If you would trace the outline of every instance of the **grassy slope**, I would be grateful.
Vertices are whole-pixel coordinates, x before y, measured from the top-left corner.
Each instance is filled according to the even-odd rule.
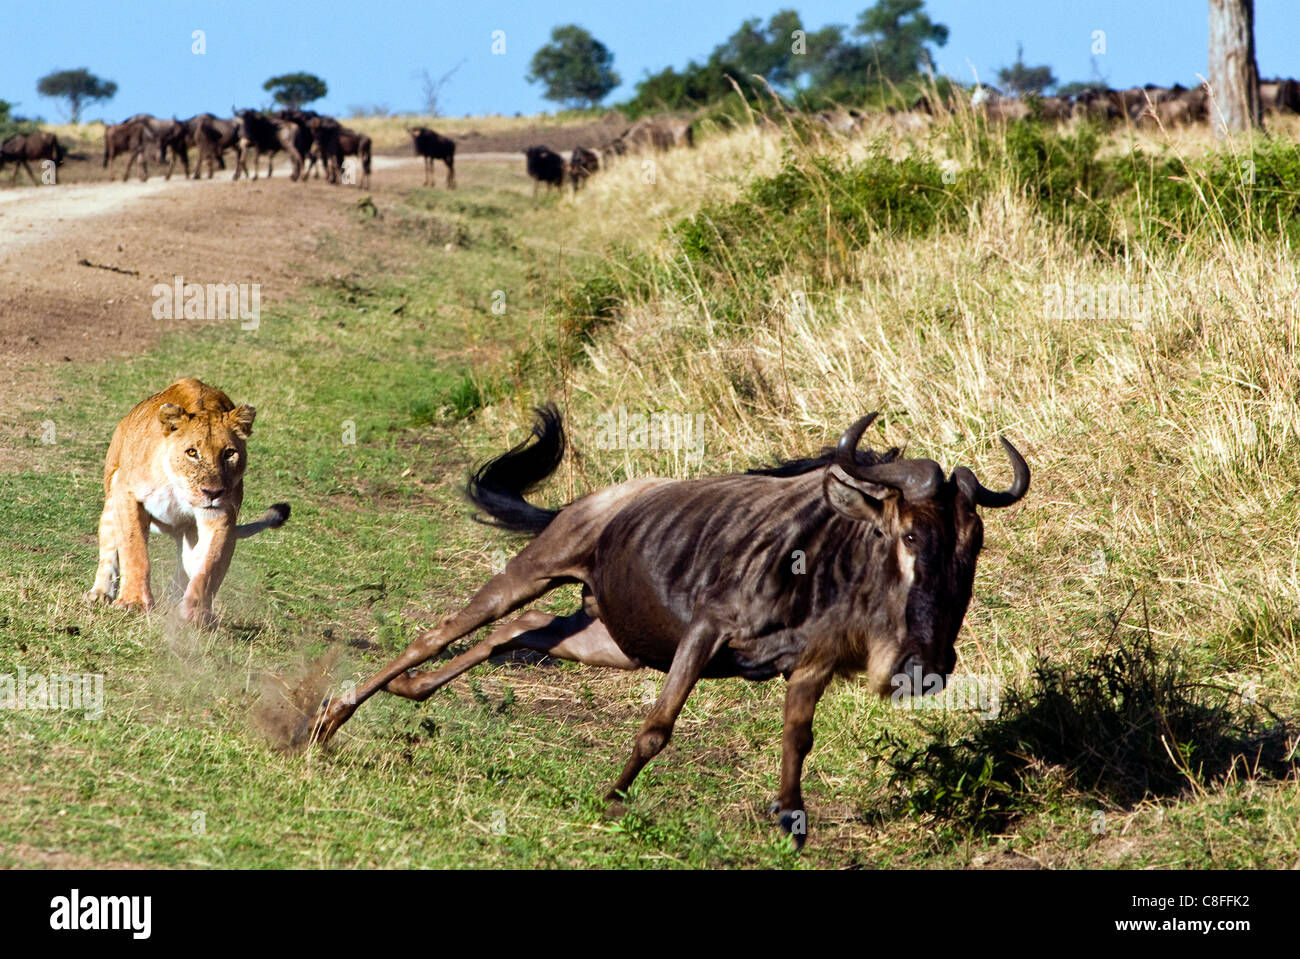
[[[1020,682],[1037,647],[1062,657],[1143,628],[1127,598],[1142,589],[1157,636],[1188,653],[1202,679],[1234,685],[1256,677],[1275,709],[1297,712],[1292,514],[1281,489],[1297,467],[1284,343],[1295,322],[1295,263],[1270,246],[1145,252],[1130,265],[1079,252],[1008,190],[953,228],[908,240],[882,234],[804,313],[775,324],[759,302],[739,326],[713,322],[709,277],[693,300],[679,284],[653,280],[575,366],[555,358],[556,291],[570,268],[620,273],[627,255],[592,256],[616,242],[650,257],[660,277],[685,268],[659,229],[707,201],[736,198],[745,178],[778,168],[783,145],[749,131],[645,167],[630,163],[596,180],[578,203],[531,205],[515,177],[453,195],[419,190],[371,227],[416,267],[352,252],[341,277],[267,316],[255,336],[226,328],[171,339],[145,358],[62,374],[55,446],[32,445],[29,472],[0,477],[0,670],[105,672],[109,715],[97,723],[66,714],[0,713],[0,865],[46,861],[53,852],[94,862],[219,866],[600,865],[1001,865],[1292,865],[1300,807],[1293,785],[1243,780],[1136,805],[1111,803],[1044,769],[1005,835],[905,812],[881,762],[884,732],[917,746],[932,736],[917,720],[840,683],[824,699],[804,786],[814,834],[802,857],[793,858],[762,813],[776,788],[781,684],[703,683],[688,704],[671,747],[640,778],[626,819],[606,822],[594,802],[617,770],[659,677],[520,663],[482,668],[422,705],[376,698],[350,724],[341,750],[285,756],[263,739],[252,719],[265,670],[287,674],[328,648],[343,651],[334,677],[363,676],[482,581],[508,542],[468,522],[456,488],[469,462],[518,438],[528,404],[548,392],[566,399],[581,460],[546,494],[554,499],[632,474],[716,472],[817,446],[866,406],[886,409],[886,436],[947,464],[972,463],[991,484],[1002,474],[992,436],[1012,433],[1037,471],[1025,509],[987,518],[987,546],[960,651],[963,668]],[[93,569],[100,461],[111,425],[135,401],[176,376],[193,373],[258,406],[247,503],[292,499],[295,516],[285,529],[243,544],[220,598],[223,626],[209,637],[79,604]],[[594,449],[597,415],[619,405],[707,416],[707,455],[701,466],[664,454]],[[1042,317],[1042,283],[1065,278],[1157,284],[1167,292],[1148,328]],[[808,281],[792,267],[761,278],[778,305]],[[1240,446],[1244,416],[1265,456]],[[507,313],[490,312],[492,290],[507,290]],[[453,414],[474,409],[480,385],[490,401],[467,421]],[[340,443],[344,419],[356,422],[356,446]],[[909,151],[908,137],[890,133],[890,150]],[[158,587],[174,560],[159,550]],[[954,739],[973,720],[949,716]]]

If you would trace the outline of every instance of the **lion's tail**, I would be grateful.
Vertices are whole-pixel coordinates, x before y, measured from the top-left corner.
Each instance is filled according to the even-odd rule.
[[[290,517],[290,506],[286,503],[278,503],[272,505],[258,520],[245,524],[241,524],[236,527],[236,539],[245,539],[268,529],[280,528]]]

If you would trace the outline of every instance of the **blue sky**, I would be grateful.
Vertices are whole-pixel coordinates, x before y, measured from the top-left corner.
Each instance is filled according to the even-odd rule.
[[[185,116],[204,110],[225,114],[234,106],[261,105],[268,99],[260,84],[271,75],[305,69],[326,78],[331,94],[315,108],[342,114],[355,105],[385,105],[394,111],[413,110],[420,102],[419,70],[437,76],[465,61],[443,90],[444,113],[529,113],[552,108],[524,78],[532,55],[558,23],[579,22],[610,47],[625,83],[608,102],[630,95],[632,84],[647,72],[701,58],[749,16],[766,16],[786,6],[798,10],[811,29],[829,23],[851,23],[873,0],[764,2],[760,0],[661,0],[621,3],[609,0],[421,2],[361,0],[137,0],[128,4],[103,0],[0,0],[0,98],[18,102],[20,113],[62,120],[59,104],[36,96],[35,79],[55,68],[84,67],[120,85],[115,100],[89,109],[86,116],[118,119],[137,112]],[[1062,81],[1091,78],[1093,30],[1106,31],[1106,54],[1096,57],[1098,70],[1115,86],[1147,82],[1192,82],[1206,71],[1207,0],[1098,0],[1063,3],[1023,0],[927,0],[926,11],[950,28],[950,42],[938,51],[938,67],[957,79],[970,80],[974,68],[984,79],[1015,58],[1017,42],[1023,43],[1027,63],[1048,63]],[[1257,55],[1262,75],[1300,75],[1300,4],[1293,0],[1256,0]],[[505,31],[505,55],[492,54],[492,33]],[[194,30],[205,32],[206,54],[192,53]]]

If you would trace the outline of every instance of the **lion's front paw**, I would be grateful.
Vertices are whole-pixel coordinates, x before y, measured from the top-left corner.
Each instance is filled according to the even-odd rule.
[[[129,611],[150,612],[153,608],[154,604],[152,597],[142,596],[119,595],[111,604],[113,608]]]
[[[107,604],[113,602],[114,596],[114,592],[110,589],[97,586],[83,594],[84,600],[92,604]]]

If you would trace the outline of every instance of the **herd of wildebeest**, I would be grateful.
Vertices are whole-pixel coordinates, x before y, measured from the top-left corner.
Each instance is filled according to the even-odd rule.
[[[225,154],[234,153],[234,177],[258,178],[258,161],[265,156],[269,178],[276,153],[283,153],[291,165],[290,180],[305,180],[313,173],[336,185],[347,180],[368,187],[371,166],[372,138],[343,125],[335,118],[299,108],[271,112],[232,109],[232,118],[221,118],[206,112],[182,121],[138,114],[104,129],[103,165],[112,179],[115,158],[126,156],[125,182],[138,160],[141,180],[148,179],[148,162],[167,164],[166,179],[171,177],[179,160],[187,177],[200,178],[205,163],[210,179],[217,168],[226,169]],[[1151,85],[1121,89],[1090,87],[1071,96],[1013,97],[987,86],[977,88],[968,101],[974,110],[991,121],[1009,121],[1034,116],[1055,123],[1085,120],[1171,127],[1208,121],[1210,109],[1209,89],[1204,85],[1190,88],[1177,84],[1171,87]],[[536,186],[561,188],[567,181],[575,191],[614,158],[635,150],[664,150],[694,144],[691,120],[678,118],[641,119],[605,142],[575,147],[567,159],[543,144],[525,148],[526,170]],[[14,163],[13,183],[22,167],[35,183],[39,182],[29,163],[51,161],[56,168],[67,154],[53,133],[42,131],[14,135],[0,144],[0,165]],[[456,143],[424,126],[407,129],[415,154],[425,159],[425,185],[434,183],[434,164],[440,160],[447,166],[447,187],[455,186],[454,162]],[[1259,99],[1263,113],[1300,113],[1300,82],[1289,78],[1259,81]],[[917,120],[956,108],[958,88],[948,97],[921,96],[905,112],[890,108],[890,114],[906,113]],[[860,128],[867,115],[857,109],[818,112],[813,119],[835,132],[849,133]],[[356,176],[345,175],[345,159],[356,157]],[[190,151],[198,154],[191,174]]]
[[[372,138],[341,124],[336,118],[301,109],[268,112],[232,109],[231,119],[203,113],[185,120],[161,118],[141,113],[104,129],[102,166],[113,180],[115,160],[125,156],[124,183],[137,163],[140,180],[148,181],[150,160],[167,167],[164,178],[170,179],[179,161],[187,178],[199,179],[205,166],[210,180],[218,169],[227,169],[226,153],[234,153],[234,178],[257,179],[260,159],[267,158],[266,176],[272,176],[275,154],[283,153],[291,165],[290,180],[305,182],[312,174],[336,185],[348,180],[362,187],[368,187],[372,161]],[[527,173],[538,183],[560,188],[567,180],[575,190],[613,157],[644,147],[662,151],[681,145],[694,146],[690,120],[639,120],[618,135],[591,148],[576,146],[568,160],[543,145],[525,148]],[[42,131],[15,135],[0,144],[0,165],[14,163],[13,182],[24,167],[34,183],[40,183],[29,163],[47,161],[60,166],[68,153],[53,133]],[[407,128],[415,154],[425,160],[425,185],[433,185],[436,161],[447,165],[446,186],[455,188],[455,141],[424,126]],[[346,158],[355,156],[360,173],[352,177],[344,175]]]

